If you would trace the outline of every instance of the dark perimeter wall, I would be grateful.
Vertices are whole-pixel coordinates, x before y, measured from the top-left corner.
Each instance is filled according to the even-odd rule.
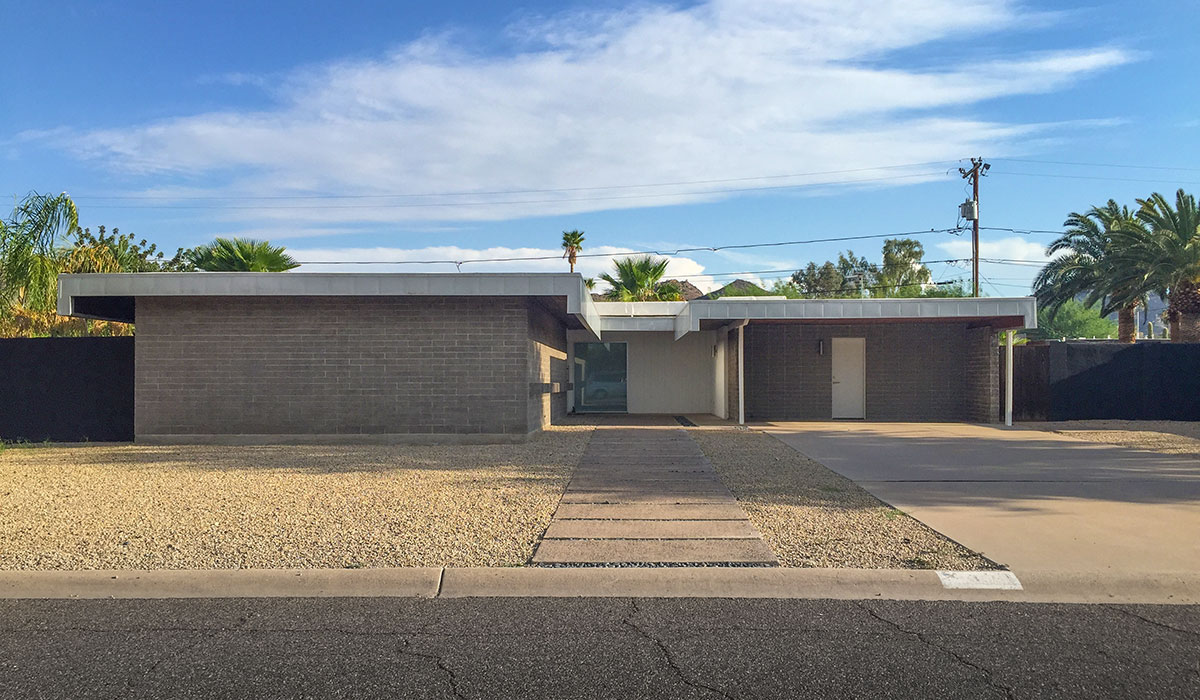
[[[0,439],[14,441],[126,441],[134,438],[134,337],[109,338],[60,338],[0,339]]]
[[[542,416],[546,397],[553,413],[554,391],[534,391],[533,365],[554,367],[531,356],[552,353],[541,348],[562,347],[565,373],[565,332],[554,318],[524,298],[358,297],[158,297],[137,299],[136,435],[333,435],[480,434],[522,436],[545,425]]]
[[[828,420],[832,412],[832,337],[861,337],[866,339],[866,420],[996,422],[997,366],[994,331],[988,328],[969,329],[965,323],[906,323],[846,324],[752,323],[745,328],[746,420]]]
[[[1133,344],[1110,342],[1055,342],[1014,347],[1014,417],[1018,420],[1072,420],[1097,419],[1200,421],[1200,343],[1175,343],[1152,341]]]

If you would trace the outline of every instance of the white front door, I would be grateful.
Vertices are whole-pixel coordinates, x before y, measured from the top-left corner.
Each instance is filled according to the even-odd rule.
[[[865,338],[832,338],[832,419],[865,419]]]

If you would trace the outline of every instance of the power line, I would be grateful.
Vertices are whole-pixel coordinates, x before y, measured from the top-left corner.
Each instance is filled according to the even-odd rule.
[[[1094,163],[1029,159],[1011,158],[1005,158],[999,157],[992,160],[1037,164],[1058,165],[1088,167],[1097,167],[1154,170],[1184,171],[1195,172],[1200,172],[1200,168],[1128,164]]]
[[[1172,183],[1176,185],[1200,185],[1200,182],[1192,181],[1179,181],[1168,179],[1149,179],[1080,175],[1024,172],[1005,170],[998,170],[996,174],[1005,175],[1040,177],[1105,181],[1134,182],[1155,184]]]
[[[809,187],[849,185],[881,181],[941,176],[946,174],[941,171],[870,178],[861,178],[850,180],[817,182],[782,185],[739,188],[711,189],[676,192],[564,198],[457,202],[425,202],[327,205],[241,205],[222,206],[202,205],[89,205],[89,209],[148,209],[189,210],[291,210],[384,209],[480,206],[498,206],[520,204],[546,204],[674,197],[795,189]]]
[[[928,230],[809,239],[764,243],[741,244],[707,247],[687,247],[672,251],[648,250],[617,253],[578,253],[577,258],[643,255],[657,255],[669,257],[691,252],[716,252],[727,250],[774,247],[820,243],[925,235],[933,233],[950,233],[958,229],[932,229]],[[347,261],[297,261],[302,264],[317,265],[373,265],[380,264],[407,265],[452,264],[458,266],[470,263],[539,261],[562,259],[560,254],[536,256],[520,256],[497,258],[483,258],[456,260],[450,259],[395,261],[373,260]]]
[[[465,196],[548,193],[677,186],[739,182],[819,176],[938,165],[957,162],[958,161],[937,161],[801,173],[753,176],[732,178],[618,185],[605,185],[563,188],[498,190],[490,191],[463,191],[381,194],[336,194],[280,195],[182,196],[160,195],[83,195],[72,199],[122,200],[211,201],[322,199],[370,199]]]

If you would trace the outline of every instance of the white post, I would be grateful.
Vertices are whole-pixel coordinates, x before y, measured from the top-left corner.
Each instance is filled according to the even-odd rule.
[[[1006,330],[1005,393],[1004,403],[1005,407],[1005,426],[1012,426],[1013,400],[1013,358],[1014,330]]]
[[[744,354],[744,331],[745,323],[738,327],[738,422],[740,426],[745,424]]]

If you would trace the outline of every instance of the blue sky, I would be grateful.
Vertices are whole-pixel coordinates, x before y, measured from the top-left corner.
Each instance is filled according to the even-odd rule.
[[[1113,198],[1128,203],[1153,191],[1200,190],[1200,98],[1193,89],[1200,48],[1177,28],[1195,26],[1200,10],[1190,1],[1019,3],[992,0],[809,0],[685,3],[291,3],[285,12],[278,3],[61,2],[52,17],[35,4],[0,0],[8,36],[0,69],[0,187],[6,195],[65,190],[78,200],[83,224],[132,231],[170,251],[225,235],[261,236],[286,245],[300,260],[460,260],[552,254],[562,229],[585,229],[589,251],[610,254],[952,228],[965,187],[955,172],[959,159],[982,154],[994,165],[982,188],[984,226],[1055,230],[1068,213]],[[678,254],[669,271],[709,288],[755,271],[791,269],[848,248],[877,259],[880,240]],[[984,231],[984,257],[1037,260],[1050,235]],[[1024,294],[1036,267],[985,263],[986,294]],[[968,236],[922,234],[929,260],[968,255]],[[463,264],[462,271],[563,269],[565,262]],[[303,269],[454,270],[454,265],[307,266]],[[965,276],[962,266],[931,264],[942,280]],[[608,260],[587,258],[581,271],[594,275]]]

